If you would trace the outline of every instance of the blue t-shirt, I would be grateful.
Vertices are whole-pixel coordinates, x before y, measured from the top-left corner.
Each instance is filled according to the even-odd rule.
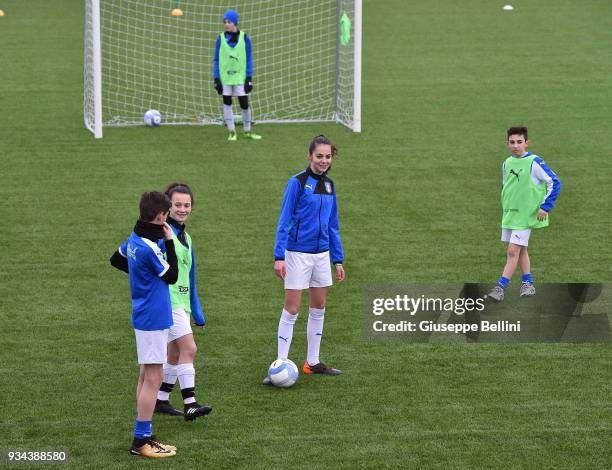
[[[171,303],[168,284],[160,278],[169,268],[161,249],[157,244],[132,232],[129,238],[119,247],[119,252],[127,258],[128,264],[130,287],[132,302],[132,324],[135,329],[149,331],[166,329],[173,325]]]

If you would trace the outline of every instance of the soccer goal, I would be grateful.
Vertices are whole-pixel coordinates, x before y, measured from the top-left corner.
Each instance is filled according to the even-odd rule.
[[[103,127],[143,125],[143,114],[150,108],[161,111],[164,125],[190,125],[223,124],[222,101],[213,87],[212,65],[216,38],[223,29],[223,13],[230,7],[240,13],[239,28],[249,34],[253,42],[254,89],[250,96],[254,119],[257,123],[334,122],[342,124],[357,132],[361,132],[361,34],[362,0],[248,0],[232,2],[217,0],[86,0],[84,44],[84,124],[97,138],[101,138]],[[173,9],[180,9],[181,15],[172,15]]]

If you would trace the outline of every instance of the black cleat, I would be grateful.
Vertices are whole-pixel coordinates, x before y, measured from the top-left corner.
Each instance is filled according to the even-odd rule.
[[[155,407],[155,413],[163,414],[167,414],[173,416],[183,416],[183,412],[175,408],[170,404],[168,400],[161,400],[157,399]]]
[[[184,406],[184,417],[185,421],[193,421],[198,417],[207,415],[212,412],[213,408],[207,405],[201,405],[196,402],[188,404]]]
[[[309,365],[308,362],[305,362],[303,368],[304,374],[319,374],[335,376],[341,375],[342,371],[328,366],[320,361],[318,364],[313,365]]]

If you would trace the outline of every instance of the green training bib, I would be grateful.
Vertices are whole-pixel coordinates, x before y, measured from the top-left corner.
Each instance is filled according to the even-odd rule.
[[[220,80],[223,85],[244,85],[246,78],[246,49],[244,37],[244,32],[241,31],[236,45],[232,48],[227,42],[222,32],[220,35],[219,63]]]
[[[533,228],[541,228],[549,225],[549,217],[540,222],[537,218],[538,211],[545,197],[547,190],[546,185],[542,183],[537,187],[531,177],[531,170],[534,159],[538,156],[533,154],[522,158],[510,157],[505,160],[504,184],[501,195],[503,213],[502,218],[502,227],[508,229],[523,230]]]
[[[169,286],[172,308],[174,310],[182,308],[188,313],[191,313],[190,294],[190,279],[189,275],[192,264],[192,242],[190,237],[185,231],[185,236],[188,246],[184,246],[173,232],[173,237],[178,263],[178,279],[176,283]]]

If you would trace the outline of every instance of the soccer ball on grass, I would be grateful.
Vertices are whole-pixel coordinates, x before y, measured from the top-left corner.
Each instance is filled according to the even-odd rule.
[[[298,369],[295,363],[288,359],[277,359],[269,366],[268,375],[272,384],[277,387],[286,388],[293,386],[296,382],[298,378]]]
[[[159,111],[152,109],[150,109],[145,113],[144,118],[144,123],[148,126],[152,127],[156,127],[160,125],[161,123],[161,115]]]

